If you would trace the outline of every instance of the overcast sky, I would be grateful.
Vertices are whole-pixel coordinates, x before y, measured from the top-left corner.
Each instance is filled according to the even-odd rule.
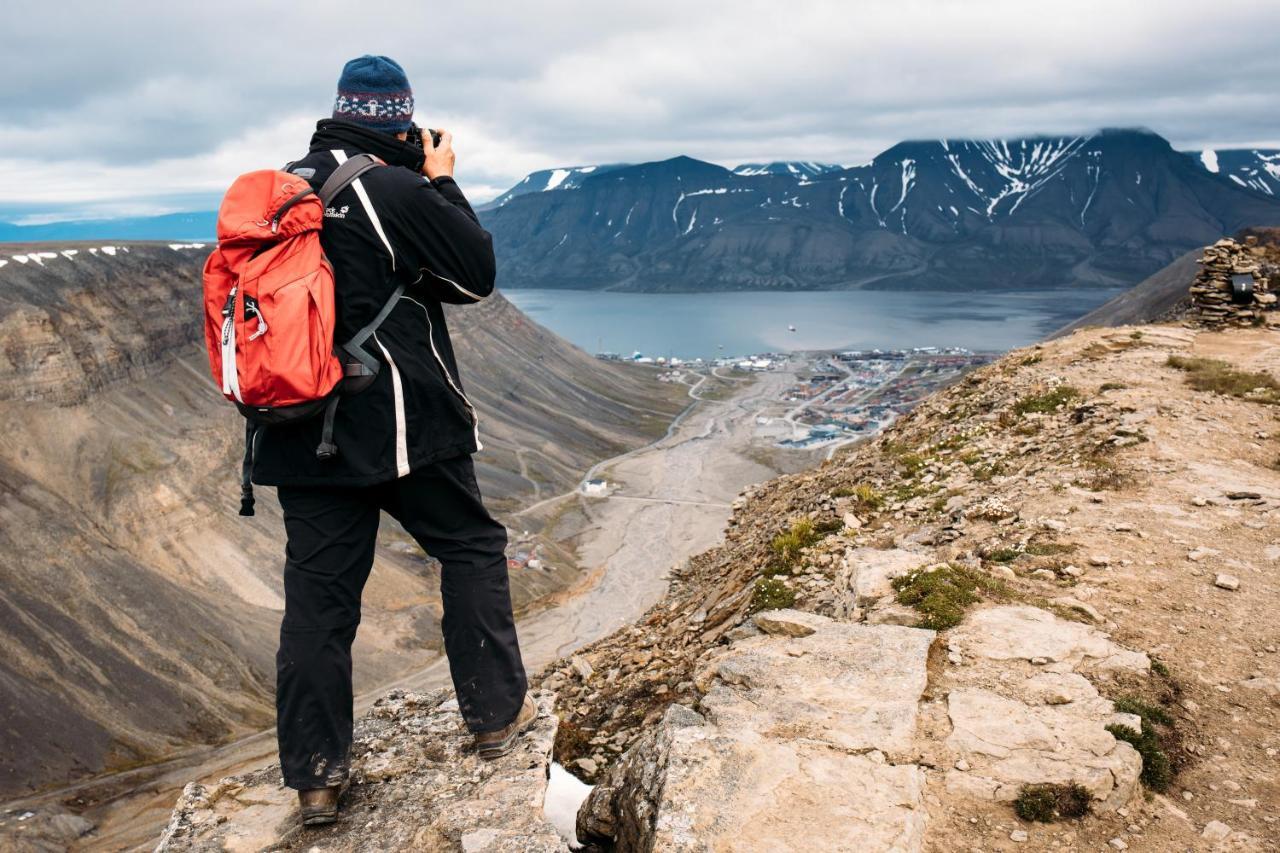
[[[859,164],[900,139],[1075,132],[1106,126],[1148,126],[1182,148],[1280,146],[1279,3],[1268,0],[1072,0],[860,0],[576,2],[439,2],[372,0],[283,4],[221,0],[217,3],[51,0],[6,0],[0,43],[0,220],[40,221],[54,218],[210,209],[235,174],[301,157],[316,119],[328,116],[343,61],[363,53],[389,54],[406,68],[415,91],[419,124],[454,130],[459,182],[477,200],[489,199],[534,169],[565,165],[658,159],[684,154],[724,164],[785,158]]]

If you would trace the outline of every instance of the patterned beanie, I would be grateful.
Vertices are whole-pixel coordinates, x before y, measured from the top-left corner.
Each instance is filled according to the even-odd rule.
[[[385,56],[365,55],[347,62],[340,77],[332,117],[358,123],[371,129],[392,134],[408,130],[412,122],[414,111],[413,95],[405,72],[399,64]]]

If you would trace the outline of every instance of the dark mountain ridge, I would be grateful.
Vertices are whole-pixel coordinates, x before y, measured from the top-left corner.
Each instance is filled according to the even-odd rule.
[[[744,174],[684,156],[586,175],[573,189],[520,194],[482,214],[501,256],[504,286],[666,291],[851,288],[1018,289],[1130,285],[1189,250],[1247,225],[1280,223],[1280,200],[1206,169],[1197,159],[1176,151],[1160,136],[1144,130],[1106,130],[1093,135],[1002,140],[924,140],[899,143],[863,166],[801,176],[783,169]]]

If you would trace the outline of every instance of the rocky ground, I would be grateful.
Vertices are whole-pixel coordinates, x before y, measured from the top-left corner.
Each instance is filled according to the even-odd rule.
[[[1175,325],[1080,331],[1069,338],[1012,353],[929,400],[877,441],[851,450],[816,470],[752,487],[739,499],[724,543],[681,566],[665,599],[640,620],[550,669],[540,683],[558,713],[557,758],[597,785],[577,816],[580,835],[602,849],[706,851],[857,850],[1275,850],[1280,833],[1280,617],[1275,608],[1280,579],[1280,409],[1274,377],[1280,374],[1280,338],[1261,328],[1202,333]],[[406,782],[361,779],[340,834],[293,838],[281,810],[271,844],[369,850],[359,829],[385,849],[504,850],[494,820],[537,839],[521,849],[558,849],[540,827],[537,800],[553,725],[546,716],[524,759],[491,773],[526,793],[485,805],[466,798],[489,796],[465,754],[453,755],[445,708],[422,703],[431,724],[408,724],[403,742],[367,728],[360,755],[383,755]],[[169,849],[209,849],[254,803],[217,809],[227,793],[274,780],[253,776],[221,783],[222,800],[193,789],[176,815]],[[428,826],[438,847],[418,847],[410,835]],[[462,769],[456,777],[427,752],[438,749]]]
[[[835,751],[883,756],[889,766],[916,768],[921,790],[896,805],[895,840],[871,849],[1242,849],[1273,849],[1280,832],[1280,740],[1276,733],[1280,688],[1280,619],[1275,610],[1280,542],[1280,417],[1269,392],[1235,389],[1241,396],[1194,389],[1191,372],[1169,366],[1170,356],[1220,359],[1240,370],[1280,372],[1280,339],[1271,331],[1197,332],[1174,326],[1085,331],[1044,346],[1017,351],[927,402],[882,438],[813,471],[750,489],[743,495],[724,546],[701,555],[680,571],[669,597],[641,621],[566,661],[543,682],[560,695],[559,757],[588,780],[603,781],[583,815],[583,828],[600,837],[628,822],[602,801],[664,748],[661,732],[688,724],[689,715],[670,716],[675,703],[738,740],[772,724],[724,717],[714,698],[721,682],[759,691],[756,677],[716,671],[722,655],[756,655],[747,644],[791,642],[760,638],[751,611],[786,605],[876,632],[920,624],[938,630],[907,748],[888,749],[879,740],[834,742]],[[711,783],[646,809],[641,822],[660,839],[664,816],[734,801],[753,786],[789,778],[778,762],[766,761],[753,769],[739,761],[728,791]],[[1047,823],[1020,820],[1013,809],[1026,784],[1081,785],[1090,817]],[[782,797],[712,825],[707,838],[738,838],[730,849],[780,849],[744,841],[756,827],[805,824],[804,812]],[[812,664],[830,694],[819,706],[856,707],[872,699],[856,654],[853,677],[829,661]],[[701,735],[678,759],[693,761],[708,741]],[[1150,785],[1139,784],[1139,749],[1148,756]],[[919,650],[897,660],[896,671],[922,663]],[[801,668],[813,651],[780,649]]]
[[[337,825],[304,829],[297,824],[295,792],[280,787],[278,764],[243,777],[226,779],[213,786],[187,785],[155,852],[183,851],[256,850],[363,851],[460,849],[472,853],[547,853],[564,849],[560,836],[541,818],[547,763],[557,725],[547,695],[541,696],[539,717],[514,751],[496,762],[481,761],[469,747],[470,737],[461,725],[455,701],[443,690],[430,694],[395,692],[380,700],[358,726],[351,784]]]

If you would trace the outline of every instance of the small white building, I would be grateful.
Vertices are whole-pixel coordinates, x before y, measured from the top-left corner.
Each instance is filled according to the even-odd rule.
[[[603,479],[591,479],[584,484],[583,491],[587,496],[602,497],[607,496],[608,492],[608,482]]]

